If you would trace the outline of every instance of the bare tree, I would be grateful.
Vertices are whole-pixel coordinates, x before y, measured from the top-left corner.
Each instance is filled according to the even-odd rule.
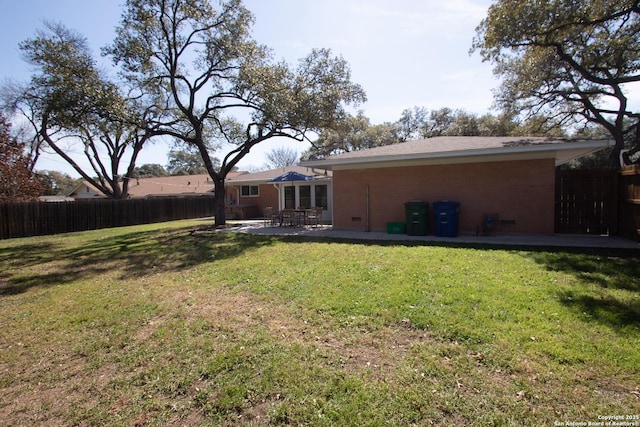
[[[271,169],[283,168],[288,166],[295,165],[299,160],[299,155],[297,151],[291,148],[282,146],[273,149],[266,154],[267,163],[267,167]]]

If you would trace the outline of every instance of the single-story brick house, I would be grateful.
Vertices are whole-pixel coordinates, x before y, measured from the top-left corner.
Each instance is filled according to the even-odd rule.
[[[226,180],[228,217],[248,218],[264,216],[265,207],[271,207],[277,210],[302,207],[306,208],[323,207],[323,222],[329,222],[331,219],[333,203],[333,192],[331,182],[332,172],[325,169],[316,169],[298,166],[288,166],[288,167],[239,175]],[[294,172],[309,177],[308,181],[271,182],[288,172]]]
[[[460,208],[458,220],[460,233],[477,233],[486,213],[497,213],[505,227],[500,232],[552,234],[554,230],[555,168],[569,161],[595,152],[612,145],[610,140],[574,140],[534,137],[436,137],[336,155],[320,160],[302,162],[301,166],[333,172],[333,226],[337,229],[384,231],[389,222],[405,222],[405,203],[409,201],[425,201],[431,203],[443,200],[460,202]],[[430,208],[431,224],[433,218]]]
[[[309,208],[319,206],[324,207],[323,222],[331,221],[332,193],[330,171],[320,170],[297,166],[289,167],[252,173],[241,171],[229,173],[226,180],[226,211],[228,219],[261,218],[264,214],[264,208],[272,207],[276,210],[287,208],[304,206]],[[129,185],[129,197],[134,198],[202,196],[200,197],[214,197],[214,184],[208,174],[201,174],[133,179]],[[64,195],[72,199],[104,199],[108,197],[87,181],[83,181]],[[287,172],[295,172],[309,177],[310,181],[275,183],[270,181]]]

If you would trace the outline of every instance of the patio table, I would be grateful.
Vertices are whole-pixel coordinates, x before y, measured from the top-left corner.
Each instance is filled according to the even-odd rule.
[[[306,223],[308,209],[285,209],[281,211],[280,222],[280,226],[286,225],[291,226],[304,226]]]

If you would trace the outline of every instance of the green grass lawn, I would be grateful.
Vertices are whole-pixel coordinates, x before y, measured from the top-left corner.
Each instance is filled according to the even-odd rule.
[[[490,249],[379,242],[323,241],[214,232],[202,221],[178,222],[45,237],[0,241],[0,425],[324,425],[328,426],[429,425],[550,425],[601,421],[602,416],[636,416],[640,415],[640,256],[635,252]]]

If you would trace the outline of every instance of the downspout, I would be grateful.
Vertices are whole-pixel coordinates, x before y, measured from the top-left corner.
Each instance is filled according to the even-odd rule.
[[[276,188],[278,193],[278,211],[282,210],[283,209],[281,205],[282,205],[281,200],[280,188],[277,183],[273,183],[274,188]]]
[[[365,230],[366,232],[370,232],[371,231],[370,224],[370,189],[368,183],[366,186],[366,219],[365,217],[366,226]]]

